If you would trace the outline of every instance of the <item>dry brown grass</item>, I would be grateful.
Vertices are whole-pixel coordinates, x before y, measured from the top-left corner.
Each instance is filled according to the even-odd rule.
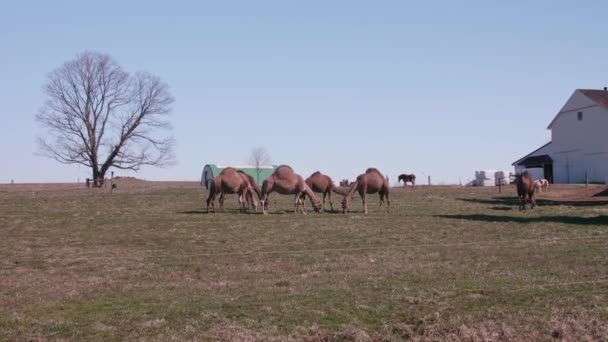
[[[519,213],[510,187],[499,197],[493,189],[447,188],[394,189],[390,214],[377,209],[371,200],[370,215],[362,215],[359,202],[355,200],[355,212],[345,215],[336,213],[299,215],[281,211],[292,209],[291,198],[273,195],[273,215],[239,214],[231,198],[227,213],[203,214],[201,206],[205,195],[195,183],[154,183],[134,181],[110,195],[109,190],[92,190],[72,185],[26,185],[18,190],[6,184],[0,188],[0,340],[130,340],[351,341],[449,340],[453,341],[520,340],[602,341],[608,335],[608,250],[608,222],[605,199],[591,196],[601,188],[558,187],[540,197],[540,210]]]

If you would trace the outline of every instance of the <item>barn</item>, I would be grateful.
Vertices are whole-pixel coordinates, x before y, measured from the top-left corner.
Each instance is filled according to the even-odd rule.
[[[516,172],[520,173],[525,170],[531,171],[535,178],[545,178],[553,183],[568,184],[583,183],[587,181],[594,183],[606,183],[608,179],[608,109],[608,88],[602,90],[586,89],[576,89],[548,126],[551,131],[551,141],[513,163]]]
[[[277,166],[275,165],[261,166],[258,168],[252,165],[228,165],[210,164],[206,164],[203,169],[201,179],[201,186],[205,186],[208,190],[209,181],[220,174],[222,170],[228,167],[232,167],[238,170],[241,170],[247,174],[253,177],[259,185],[267,178],[273,173]]]

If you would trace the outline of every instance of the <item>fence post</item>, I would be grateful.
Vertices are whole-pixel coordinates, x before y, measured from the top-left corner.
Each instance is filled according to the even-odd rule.
[[[428,179],[428,185],[430,188],[431,184],[431,177],[429,174]]]
[[[585,178],[586,180],[586,188],[588,188],[589,182],[588,171],[586,170]]]
[[[502,183],[504,178],[503,177],[499,177],[498,183],[499,183],[498,185],[499,189],[499,193],[502,193]]]

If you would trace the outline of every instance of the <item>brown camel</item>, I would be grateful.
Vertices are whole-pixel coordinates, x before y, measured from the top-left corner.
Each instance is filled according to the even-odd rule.
[[[257,208],[257,203],[253,198],[253,194],[255,191],[245,174],[231,167],[227,167],[219,175],[211,180],[209,186],[209,194],[207,200],[207,212],[209,212],[209,208],[211,205],[212,210],[215,211],[215,198],[219,193],[220,209],[223,210],[224,194],[238,194],[238,198],[239,208],[241,212],[245,210],[246,206],[246,198],[249,196],[252,200],[254,208]]]
[[[300,210],[305,213],[302,203],[301,197],[303,193],[309,197],[315,211],[320,213],[321,207],[320,200],[305,182],[301,176],[295,173],[291,167],[286,165],[281,165],[276,169],[272,175],[263,182],[262,189],[262,203],[264,215],[267,211],[268,195],[274,191],[280,194],[295,194],[295,200],[294,205],[296,214]]]
[[[253,191],[256,195],[259,201],[261,201],[261,190],[260,188],[253,177],[247,174],[243,171],[241,170],[236,171],[240,173],[246,178],[248,182]],[[254,198],[252,192],[247,192],[246,195],[246,203],[251,206],[257,211],[257,202]]]
[[[389,193],[389,185],[385,178],[376,168],[368,168],[364,174],[358,176],[355,182],[351,183],[351,186],[344,198],[342,205],[344,213],[348,212],[351,196],[356,191],[358,191],[362,199],[365,214],[368,213],[366,198],[366,194],[370,194],[379,193],[380,199],[380,206],[382,206],[386,196],[387,206],[387,210],[390,206]]]
[[[335,186],[331,177],[325,175],[318,171],[316,171],[309,177],[304,182],[316,193],[323,193],[323,210],[327,212],[326,203],[326,199],[330,200],[329,201],[330,207],[332,211],[334,210],[331,196],[333,191],[341,195],[346,195],[347,190]],[[306,198],[306,194],[302,194],[302,206]]]

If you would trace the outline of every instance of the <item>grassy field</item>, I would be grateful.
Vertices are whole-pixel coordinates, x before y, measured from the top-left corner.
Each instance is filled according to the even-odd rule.
[[[599,188],[566,187],[541,195],[539,210],[519,212],[510,186],[501,196],[493,189],[453,188],[419,188],[414,191],[392,190],[390,212],[378,209],[375,195],[370,202],[370,215],[364,216],[357,198],[350,214],[336,213],[293,215],[291,196],[273,195],[272,215],[238,214],[234,197],[228,197],[226,213],[206,214],[201,210],[205,193],[195,184],[174,183],[118,189],[114,194],[67,186],[22,188],[16,191],[9,186],[0,187],[0,340],[310,340],[328,341],[405,340],[608,340],[608,201],[588,196]]]

